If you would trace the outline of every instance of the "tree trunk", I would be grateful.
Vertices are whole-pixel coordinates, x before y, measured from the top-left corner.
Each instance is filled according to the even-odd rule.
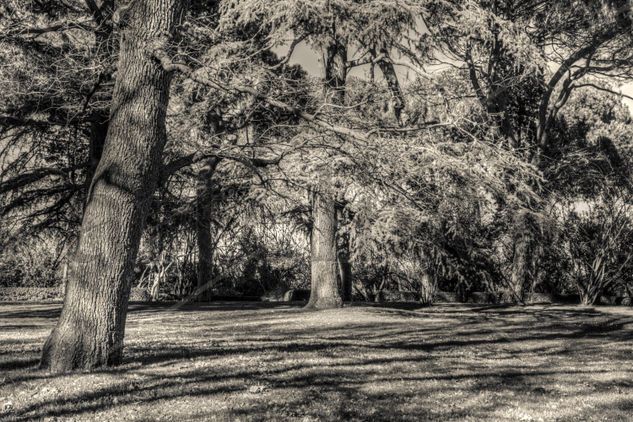
[[[309,301],[306,307],[320,309],[342,307],[342,300],[337,281],[337,260],[336,237],[336,214],[335,201],[319,193],[314,193],[313,198],[312,214],[313,224],[311,235],[311,292]]]
[[[343,302],[338,284],[336,231],[337,227],[336,203],[324,193],[319,192],[314,194],[312,204],[313,225],[311,235],[311,292],[310,299],[306,307],[319,309],[341,307]],[[334,39],[327,47],[325,67],[325,79],[324,90],[326,100],[335,105],[345,105],[345,89],[347,52],[345,47],[338,39]],[[340,109],[333,112],[340,113]]]
[[[348,302],[352,301],[352,267],[349,258],[349,235],[342,235],[342,243],[338,253],[338,259],[343,301]]]
[[[349,233],[345,232],[339,236],[337,257],[338,261],[339,276],[342,293],[342,300],[349,303],[352,299],[352,290],[353,286],[352,281],[352,268],[350,260],[350,240]],[[346,222],[346,211],[344,206],[339,206],[337,216],[337,225],[340,226]]]
[[[428,271],[423,269],[420,273],[420,302],[425,305],[432,305],[436,289],[436,283],[434,278]]]
[[[102,155],[106,139],[109,121],[108,116],[101,113],[96,113],[93,117],[94,121],[91,122],[90,131],[90,139],[88,155],[88,165],[85,178],[84,187],[85,196],[84,201],[84,211],[87,204],[87,199],[92,181],[95,174]]]
[[[378,61],[378,65],[386,81],[392,96],[391,100],[392,102],[391,107],[393,107],[394,116],[398,124],[402,125],[402,112],[405,107],[405,102],[399,82],[393,63],[386,59]],[[380,52],[387,57],[389,53],[384,49]]]
[[[44,345],[41,366],[56,373],[80,369],[86,370],[119,364],[122,358],[125,321],[134,265],[150,199],[156,186],[159,167],[166,138],[165,119],[171,77],[152,56],[154,49],[166,47],[182,16],[183,9],[181,0],[136,0],[123,12],[120,21],[123,26],[116,84],[114,91],[109,127],[102,156],[90,188],[77,248],[71,262],[64,304],[59,321]]]
[[[98,65],[104,66],[95,83],[94,88],[89,95],[88,102],[95,101],[110,104],[112,100],[112,89],[103,87],[112,81],[115,65],[117,42],[112,24],[112,17],[115,7],[113,0],[105,0],[99,5],[88,2],[87,4],[93,14],[93,18],[97,26],[95,33],[95,54]],[[109,121],[109,110],[105,107],[100,107],[91,112],[90,125],[90,140],[88,154],[88,165],[84,185],[84,212],[89,189],[102,155],[106,139]]]
[[[524,304],[526,298],[528,287],[530,283],[529,279],[531,274],[530,267],[530,239],[526,236],[520,236],[514,243],[514,256],[512,264],[511,287],[513,291],[514,299],[518,304]]]
[[[212,295],[213,279],[213,264],[214,244],[211,232],[211,223],[213,212],[214,193],[215,186],[212,180],[213,174],[218,164],[219,160],[215,158],[210,158],[204,165],[198,176],[198,200],[196,206],[196,229],[198,252],[197,277],[197,287],[196,291],[197,299],[201,301],[209,301]]]
[[[533,292],[536,282],[535,277],[537,272],[536,267],[539,261],[538,255],[540,248],[537,247],[538,243],[544,241],[540,234],[539,222],[531,212],[519,212],[514,219],[514,227],[515,233],[514,237],[511,282],[515,301],[520,304],[525,304],[529,297]]]

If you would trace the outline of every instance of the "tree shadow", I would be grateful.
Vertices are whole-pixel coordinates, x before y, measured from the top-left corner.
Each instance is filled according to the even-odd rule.
[[[208,411],[207,415],[187,414],[187,419],[210,417],[221,419],[286,419],[310,417],[322,420],[446,419],[461,420],[471,417],[484,419],[512,405],[511,397],[525,396],[537,400],[563,397],[557,384],[574,386],[576,397],[590,396],[597,391],[618,388],[633,394],[633,383],[617,378],[632,365],[631,348],[633,317],[604,314],[593,310],[555,307],[516,308],[447,306],[442,308],[356,307],[344,310],[303,313],[298,305],[273,304],[247,306],[224,304],[191,304],[183,309],[156,305],[131,307],[125,363],[120,367],[96,372],[91,375],[66,375],[61,378],[96,377],[110,380],[83,391],[49,399],[36,399],[10,414],[16,420],[29,420],[48,416],[67,417],[117,411],[123,406],[158,406],[163,403],[189,398],[216,403],[233,398],[243,404],[238,408]],[[5,369],[16,370],[10,377],[13,383],[34,383],[57,378],[44,373],[18,371],[25,366]],[[461,401],[431,405],[451,393],[466,397],[490,396],[494,399]],[[262,384],[267,389],[261,394],[249,394],[248,386]],[[595,360],[610,361],[609,367],[590,364]],[[623,399],[619,411],[626,412],[630,403]]]

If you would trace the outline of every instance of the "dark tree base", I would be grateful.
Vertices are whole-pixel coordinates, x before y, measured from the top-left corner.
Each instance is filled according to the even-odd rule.
[[[121,364],[122,360],[122,342],[106,344],[96,344],[93,339],[89,339],[85,337],[80,337],[75,333],[69,333],[65,334],[58,326],[51,334],[44,345],[39,367],[52,373],[64,373],[78,371],[88,371],[100,368],[115,366]]]
[[[343,300],[339,297],[326,297],[310,300],[304,309],[314,309],[312,310],[328,309],[343,308]]]

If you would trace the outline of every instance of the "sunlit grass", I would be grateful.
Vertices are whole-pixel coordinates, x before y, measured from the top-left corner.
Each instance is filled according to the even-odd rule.
[[[338,310],[306,312],[295,306],[252,305],[241,303],[176,308],[167,306],[134,306],[128,321],[125,364],[117,368],[92,374],[77,374],[53,377],[35,369],[40,348],[55,320],[59,305],[0,305],[0,406],[7,406],[0,417],[10,420],[30,420],[49,416],[85,420],[263,420],[544,420],[629,420],[633,407],[633,311],[625,308],[530,307],[494,308],[479,306],[448,305],[429,308],[353,306]]]

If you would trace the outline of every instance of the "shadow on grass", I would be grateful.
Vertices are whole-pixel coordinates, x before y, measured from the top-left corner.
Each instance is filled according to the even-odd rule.
[[[631,356],[620,349],[633,341],[633,332],[626,326],[633,323],[632,317],[608,315],[589,309],[567,308],[517,308],[475,305],[434,308],[407,307],[401,304],[368,307],[340,312],[363,312],[356,320],[321,325],[286,322],[285,318],[301,317],[300,304],[189,304],[177,309],[171,304],[131,305],[130,323],[136,330],[153,323],[134,319],[148,315],[157,315],[168,320],[165,324],[181,333],[190,332],[188,337],[176,336],[164,326],[145,327],[162,333],[157,344],[135,337],[127,347],[127,357],[123,366],[96,373],[117,376],[112,385],[95,387],[83,393],[32,402],[11,414],[12,420],[23,421],[49,416],[70,417],[110,410],[126,405],[147,404],[189,397],[223,400],[226,395],[246,394],[248,385],[261,384],[276,395],[265,400],[252,399],[241,408],[214,415],[229,418],[279,419],[308,416],[328,420],[357,419],[458,419],[486,416],[508,405],[507,399],[459,405],[455,408],[429,408],[423,398],[435,395],[443,396],[456,389],[467,394],[485,392],[492,394],[500,390],[541,397],[558,393],[549,386],[553,379],[575,380],[599,375],[608,377],[631,366]],[[611,359],[614,368],[579,369],[575,364],[592,358]],[[54,378],[40,371],[22,372],[10,376],[13,383]],[[2,369],[19,369],[37,364],[27,358],[0,363]],[[259,364],[227,365],[226,359],[236,356],[269,365],[262,371]],[[621,382],[605,386],[633,391],[633,384]],[[616,404],[622,413],[630,410],[631,401],[623,400]],[[553,358],[537,367],[529,359],[544,359]],[[594,388],[587,386],[576,395],[591,394]],[[194,363],[200,363],[202,367],[188,368]]]

